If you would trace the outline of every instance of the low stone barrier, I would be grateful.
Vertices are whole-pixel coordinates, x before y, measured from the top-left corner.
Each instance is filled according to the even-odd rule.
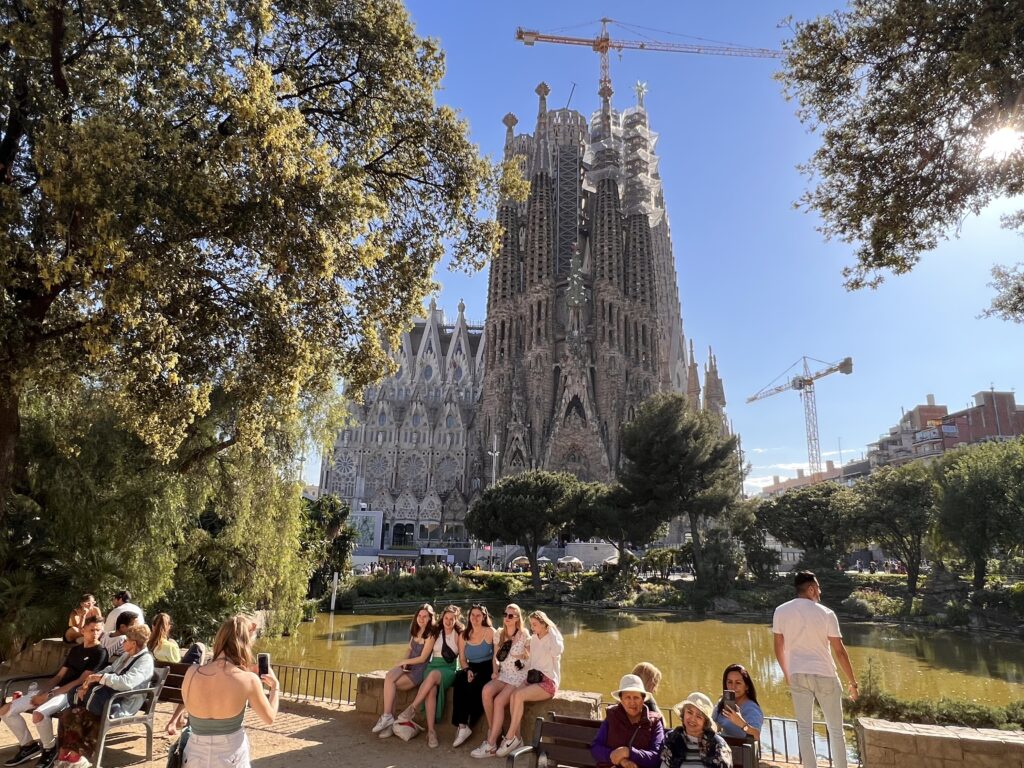
[[[45,674],[54,672],[60,668],[70,646],[58,638],[40,640],[14,657],[9,661],[0,664],[0,679],[39,673]]]
[[[973,768],[1024,768],[1024,732],[894,722],[864,717],[857,719],[855,727],[863,768],[882,768],[902,766],[927,766],[937,768],[957,768],[964,765]]]
[[[553,699],[540,702],[532,702],[526,706],[521,727],[522,737],[527,744],[531,742],[536,717],[544,717],[550,711],[569,716],[596,719],[601,718],[600,707],[601,697],[599,693],[560,690]],[[385,671],[380,670],[358,676],[355,708],[357,712],[379,715],[383,712],[383,690]],[[399,713],[413,701],[416,692],[415,688],[409,691],[399,691],[396,697],[395,714]],[[444,712],[440,722],[450,726],[452,696],[450,690],[446,695]],[[474,730],[474,740],[478,743],[483,740],[487,726],[485,718],[481,717]]]

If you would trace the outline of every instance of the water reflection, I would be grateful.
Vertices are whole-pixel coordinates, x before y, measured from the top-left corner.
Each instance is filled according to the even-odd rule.
[[[678,615],[586,610],[544,607],[565,635],[567,649],[562,661],[563,687],[598,692],[607,698],[621,676],[639,661],[650,661],[663,670],[664,678],[657,700],[667,707],[697,689],[717,700],[724,666],[739,661],[752,672],[764,711],[784,717],[793,716],[790,700],[774,656],[769,622],[698,620]],[[863,678],[870,660],[885,689],[906,698],[956,697],[991,704],[1002,704],[1024,697],[1019,685],[1024,679],[1024,648],[1020,643],[1005,639],[948,631],[928,631],[842,622],[846,643],[859,676]],[[413,610],[409,608],[383,615],[374,613],[321,615],[315,623],[304,623],[292,637],[261,641],[261,648],[270,650],[278,661],[359,672],[392,667],[403,657]],[[493,614],[500,614],[503,604],[487,605]]]

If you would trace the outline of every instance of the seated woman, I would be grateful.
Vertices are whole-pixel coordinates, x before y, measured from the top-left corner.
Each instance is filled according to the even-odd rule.
[[[526,661],[529,657],[529,633],[524,626],[522,611],[518,605],[509,603],[504,610],[502,627],[495,642],[494,667],[498,674],[485,685],[482,692],[482,702],[489,726],[488,735],[484,742],[471,753],[471,757],[486,758],[495,755],[502,728],[505,707],[514,691],[525,682],[527,674]]]
[[[166,613],[158,613],[153,619],[151,636],[147,646],[157,661],[176,663],[181,661],[181,652],[177,642],[170,637],[170,632],[173,627],[170,616]]]
[[[150,628],[144,624],[135,624],[124,631],[123,654],[112,664],[86,677],[78,691],[75,705],[61,713],[58,743],[60,759],[71,765],[86,765],[94,755],[104,705],[114,693],[144,688],[150,685],[154,669],[153,657],[146,647],[150,634]],[[111,717],[122,717],[137,713],[144,700],[144,694],[119,699],[110,710]]]
[[[619,766],[623,768],[658,768],[661,759],[660,752],[665,736],[662,716],[657,710],[651,711],[644,705],[651,697],[640,677],[633,674],[622,676],[618,689],[611,694],[620,704],[608,708],[606,716],[591,746],[591,753],[600,768]]]
[[[484,711],[482,691],[494,674],[494,653],[496,633],[491,623],[487,608],[481,605],[473,605],[470,610],[468,626],[460,638],[459,652],[461,669],[456,675],[453,690],[452,724],[458,728],[452,747],[459,747],[471,736],[473,727]]]
[[[434,624],[435,612],[431,605],[423,604],[417,611],[411,622],[409,632],[410,639],[406,658],[386,673],[384,684],[383,713],[371,731],[381,738],[391,737],[395,720],[393,709],[398,690],[411,690],[422,682],[427,661],[430,657],[435,639],[432,633]]]
[[[684,724],[675,728],[666,735],[661,752],[661,768],[688,768],[692,767],[719,768],[732,768],[732,752],[722,737],[715,732],[711,701],[704,693],[694,692],[676,706],[676,711]]]
[[[501,758],[524,744],[519,732],[526,703],[551,699],[556,694],[560,679],[560,658],[564,650],[564,641],[558,628],[542,610],[536,610],[529,615],[532,634],[530,642],[530,658],[526,682],[512,693],[510,701],[510,722],[504,741],[495,754]]]
[[[452,686],[459,667],[459,647],[460,637],[464,629],[460,621],[461,615],[460,608],[449,604],[442,613],[441,619],[433,629],[434,641],[429,662],[428,661],[422,682],[413,701],[398,717],[398,721],[412,721],[417,708],[422,704],[425,706],[428,737],[428,747],[435,748],[439,746],[435,726],[440,720],[444,709],[445,691]]]
[[[638,676],[642,681],[645,689],[650,695],[645,704],[646,708],[653,712],[660,712],[660,709],[655,699],[655,695],[662,679],[662,673],[656,666],[649,662],[640,662],[634,668],[631,674]]]
[[[726,704],[724,698],[718,702],[714,711],[714,720],[725,736],[736,738],[752,737],[755,741],[760,740],[760,730],[764,720],[764,715],[757,701],[755,686],[747,670],[741,664],[732,664],[723,671],[723,691],[732,691],[735,695],[735,710]]]
[[[64,642],[81,644],[83,640],[84,630],[86,620],[91,617],[103,618],[94,595],[86,593],[80,596],[78,605],[69,613],[68,626],[64,635]]]

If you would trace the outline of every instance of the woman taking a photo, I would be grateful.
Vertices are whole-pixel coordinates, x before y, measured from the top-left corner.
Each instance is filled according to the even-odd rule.
[[[715,732],[715,727],[712,717],[712,702],[704,693],[694,692],[676,706],[676,711],[683,723],[666,735],[661,752],[661,768],[677,768],[692,766],[703,766],[707,768],[732,768],[732,753],[724,739]]]
[[[371,731],[381,738],[390,737],[393,733],[392,729],[395,722],[394,707],[397,691],[406,691],[417,687],[423,680],[425,668],[432,651],[434,643],[433,629],[435,613],[432,605],[424,604],[417,610],[410,624],[409,633],[410,639],[406,657],[385,674],[384,689],[383,713]]]
[[[660,712],[650,711],[645,704],[651,697],[640,677],[631,673],[622,678],[618,689],[611,694],[620,704],[608,708],[606,716],[591,746],[591,753],[600,768],[619,766],[623,768],[657,768],[660,764],[660,752],[664,737],[663,719]]]
[[[560,679],[560,658],[564,650],[564,641],[558,628],[542,610],[536,610],[529,615],[532,634],[530,642],[530,657],[526,682],[512,693],[510,700],[510,719],[504,742],[496,751],[496,756],[503,757],[524,744],[519,732],[526,703],[551,699],[556,694]]]
[[[251,620],[244,616],[234,616],[222,624],[214,640],[213,659],[209,664],[187,670],[182,683],[182,698],[189,715],[191,733],[184,750],[184,765],[190,768],[215,768],[230,765],[234,768],[249,768],[249,745],[242,723],[247,705],[268,725],[273,723],[279,705],[278,682],[272,670],[260,678],[253,670]],[[269,694],[263,690],[265,684],[269,689]]]
[[[757,701],[755,686],[747,670],[741,664],[731,664],[723,671],[723,691],[731,691],[735,697],[734,701],[735,707],[723,697],[718,703],[714,711],[714,720],[725,736],[736,738],[752,738],[756,741],[760,739],[760,730],[764,720],[764,715]]]
[[[517,604],[509,604],[504,610],[502,627],[496,639],[493,664],[498,673],[483,687],[482,702],[489,726],[488,735],[484,742],[471,753],[471,757],[484,758],[495,756],[504,718],[504,709],[514,691],[525,682],[527,674],[526,664],[529,657],[529,633],[524,626],[522,610]]]
[[[452,686],[459,667],[459,643],[464,629],[460,621],[461,615],[460,608],[450,604],[444,610],[438,623],[433,630],[434,639],[430,660],[427,664],[421,685],[414,700],[396,719],[400,722],[412,722],[417,709],[421,704],[425,705],[428,737],[428,747],[435,748],[439,746],[435,727],[443,712],[445,699],[445,691]]]
[[[452,723],[458,728],[452,747],[459,747],[471,736],[473,727],[484,711],[482,694],[484,686],[491,680],[494,670],[495,631],[491,624],[487,608],[481,605],[473,605],[470,610],[468,626],[460,638],[459,652],[461,669],[456,675],[453,687],[453,700]]]

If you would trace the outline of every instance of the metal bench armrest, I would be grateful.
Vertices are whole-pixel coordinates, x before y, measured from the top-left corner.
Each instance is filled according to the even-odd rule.
[[[506,768],[514,768],[516,758],[522,755],[534,752],[534,747],[531,745],[524,745],[507,754],[506,759]]]
[[[23,675],[0,679],[0,703],[5,702],[13,684],[30,680],[47,680],[55,676],[58,670],[51,673],[43,673]]]

